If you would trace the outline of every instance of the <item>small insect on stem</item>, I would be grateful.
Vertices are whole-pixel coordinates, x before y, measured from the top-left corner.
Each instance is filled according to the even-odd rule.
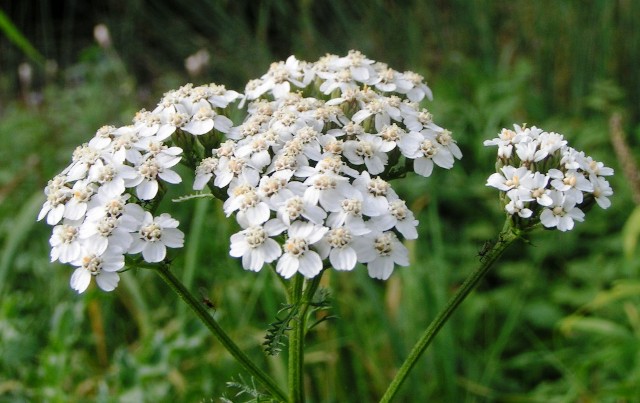
[[[490,251],[493,246],[493,242],[491,241],[485,241],[478,252],[477,256],[480,258],[480,261],[484,261],[483,260],[486,256],[486,254]]]
[[[199,291],[201,295],[202,299],[202,303],[208,308],[213,310],[215,312],[216,309],[214,304],[207,295],[209,295],[208,294],[207,290],[203,287],[199,287]]]

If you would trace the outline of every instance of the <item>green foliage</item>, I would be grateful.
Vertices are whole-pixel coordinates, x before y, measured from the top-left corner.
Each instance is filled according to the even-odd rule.
[[[268,355],[275,356],[279,355],[284,346],[287,335],[287,332],[291,330],[290,323],[293,320],[297,320],[299,308],[298,306],[290,305],[288,304],[278,311],[278,315],[280,315],[284,312],[285,314],[283,318],[276,316],[276,321],[269,324],[269,328],[265,337],[265,342],[263,343],[265,351]]]
[[[608,140],[608,117],[615,110],[623,113],[629,133],[640,132],[636,68],[640,39],[633,16],[638,14],[638,3],[598,1],[588,8],[577,2],[527,2],[456,1],[446,5],[413,1],[395,4],[361,0],[352,2],[205,1],[198,7],[179,6],[174,2],[129,2],[108,18],[120,56],[94,47],[84,49],[58,80],[43,87],[41,103],[35,106],[18,101],[4,103],[0,118],[0,300],[0,401],[205,401],[225,396],[230,400],[260,398],[260,390],[242,376],[238,365],[150,271],[132,270],[124,274],[118,291],[107,294],[94,289],[79,297],[68,288],[69,267],[49,264],[48,227],[35,221],[45,182],[67,164],[74,147],[85,141],[103,124],[127,124],[138,108],[152,108],[159,94],[187,81],[179,71],[185,56],[204,46],[215,54],[209,72],[198,80],[213,80],[232,88],[267,69],[269,63],[292,53],[314,60],[326,51],[342,53],[353,47],[394,67],[426,72],[437,99],[426,105],[444,126],[453,129],[465,156],[458,166],[424,181],[416,177],[403,178],[397,186],[420,221],[420,239],[408,243],[413,266],[398,269],[386,283],[371,280],[362,270],[328,273],[322,286],[330,288],[333,320],[326,321],[324,312],[312,312],[305,371],[310,401],[376,401],[416,339],[468,273],[477,266],[482,245],[496,234],[504,220],[495,192],[483,184],[493,169],[493,152],[480,145],[507,124],[525,122],[563,133],[573,145],[614,167],[612,209],[593,212],[570,233],[542,232],[509,253],[454,316],[401,389],[398,401],[634,401],[640,393],[640,347],[638,213]],[[284,386],[286,357],[265,357],[262,345],[268,324],[274,321],[285,298],[279,279],[265,268],[260,274],[245,272],[229,254],[228,236],[237,230],[218,202],[202,195],[172,199],[189,193],[189,173],[184,170],[185,191],[166,198],[187,236],[186,250],[174,261],[174,271],[190,289],[204,288],[216,307],[211,313],[249,355]],[[637,136],[629,140],[637,159]]]
[[[4,12],[4,11],[0,9],[0,29],[9,40],[15,45],[27,56],[33,61],[41,65],[44,63],[44,58],[24,36],[16,26],[12,22]]]

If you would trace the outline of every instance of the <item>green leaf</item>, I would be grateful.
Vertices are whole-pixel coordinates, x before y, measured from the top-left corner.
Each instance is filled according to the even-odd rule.
[[[43,64],[45,60],[44,56],[34,48],[28,40],[11,21],[5,13],[0,8],[0,29],[7,37],[13,43],[27,56],[39,65]]]

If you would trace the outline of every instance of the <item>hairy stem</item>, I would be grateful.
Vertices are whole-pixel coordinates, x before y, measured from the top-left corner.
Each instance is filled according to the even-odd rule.
[[[192,294],[187,289],[173,273],[169,269],[168,265],[162,264],[154,269],[160,276],[181,299],[195,312],[198,317],[236,360],[272,394],[272,397],[281,401],[287,401],[287,394],[263,371],[237,346],[220,326],[203,304]]]
[[[288,370],[289,376],[289,388],[290,398],[289,402],[294,403],[304,403],[303,367],[304,363],[304,314],[300,308],[297,315],[293,319],[291,323],[292,327],[289,339],[289,366]],[[292,282],[290,295],[291,297],[291,302],[294,306],[301,303],[302,295],[302,291],[304,280],[302,275],[296,274]]]
[[[310,280],[304,281],[302,275],[297,274],[292,283],[292,303],[299,306],[298,313],[292,322],[292,327],[289,340],[289,380],[290,402],[295,403],[301,403],[305,401],[304,388],[304,340],[307,328],[307,318],[309,309],[319,285],[322,273]],[[303,292],[303,282],[305,286]]]
[[[484,277],[492,266],[500,257],[508,247],[521,237],[521,232],[513,227],[510,220],[507,220],[503,229],[500,233],[497,239],[490,249],[483,253],[480,259],[480,266],[468,277],[455,294],[449,301],[445,307],[433,320],[417,342],[400,368],[380,401],[381,402],[390,402],[408,376],[408,374],[415,365],[420,357],[431,343],[440,330],[457,308]]]

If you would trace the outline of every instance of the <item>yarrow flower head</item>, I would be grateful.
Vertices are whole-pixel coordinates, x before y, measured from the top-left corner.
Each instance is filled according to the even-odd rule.
[[[399,72],[354,50],[344,57],[329,54],[310,64],[291,56],[285,61],[272,64],[265,74],[247,84],[242,94],[214,84],[200,86],[186,85],[166,93],[155,108],[138,112],[129,126],[102,126],[91,140],[76,149],[70,165],[48,183],[45,192],[47,198],[38,217],[53,226],[51,259],[77,266],[71,281],[72,288],[83,293],[93,277],[101,289],[109,291],[116,287],[126,261],[156,264],[168,261],[169,249],[184,246],[184,235],[178,228],[179,222],[167,213],[155,211],[169,186],[181,184],[183,172],[177,164],[187,165],[194,173],[190,183],[197,194],[206,193],[224,201],[224,214],[235,219],[242,230],[231,236],[230,255],[241,259],[245,270],[258,271],[271,262],[278,273],[287,279],[298,273],[310,279],[329,267],[344,271],[354,270],[359,264],[366,266],[371,277],[387,280],[396,266],[408,266],[408,253],[401,240],[417,238],[418,219],[391,186],[391,180],[411,172],[428,178],[436,167],[450,169],[462,155],[450,131],[435,125],[433,115],[418,103],[433,96],[423,77],[411,71]],[[608,170],[594,162],[591,171],[591,190],[601,206],[607,203],[608,185],[600,179]],[[568,183],[571,189],[556,190],[581,203],[574,193],[584,190],[583,180],[572,184],[566,168],[543,184]],[[536,196],[534,191],[528,195],[518,193],[521,213],[532,200],[542,200],[551,208],[571,208],[566,200],[556,202],[555,196]],[[233,108],[245,109],[244,120],[235,123],[230,118],[239,115]],[[534,164],[542,154],[523,150]],[[556,145],[559,139],[550,136],[544,144]]]
[[[487,185],[499,189],[504,209],[522,229],[532,228],[539,223],[546,228],[556,228],[563,232],[573,229],[575,222],[583,222],[586,211],[597,203],[602,209],[611,206],[608,197],[614,193],[605,177],[613,174],[613,170],[568,146],[562,135],[557,133],[544,131],[539,128],[514,125],[514,129],[502,129],[497,138],[485,141],[484,146],[498,146],[498,170],[488,178]]]

